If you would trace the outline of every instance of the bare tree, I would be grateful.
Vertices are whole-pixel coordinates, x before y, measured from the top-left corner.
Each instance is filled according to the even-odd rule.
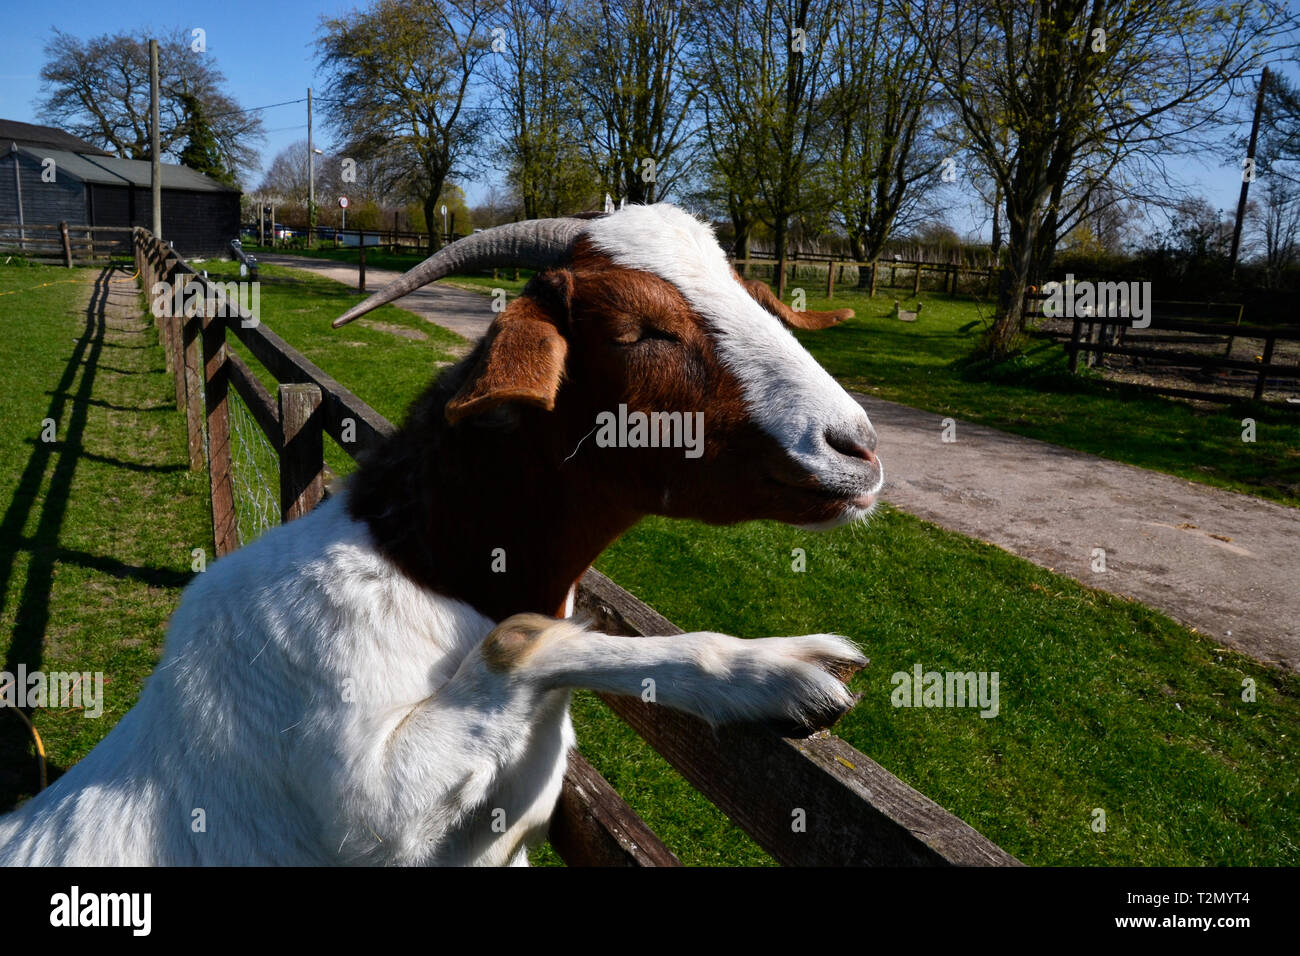
[[[1263,264],[1268,283],[1276,288],[1283,273],[1300,261],[1300,184],[1291,179],[1273,175],[1266,179],[1255,205],[1253,219],[1262,237]]]
[[[686,0],[592,0],[579,8],[575,20],[577,35],[583,39],[577,73],[583,135],[589,145],[590,162],[600,178],[601,189],[629,202],[653,202],[668,195],[689,165],[694,146],[690,112],[696,95],[694,85],[685,81],[689,36],[686,29],[689,5]]]
[[[84,40],[56,28],[45,48],[46,62],[41,71],[43,95],[39,107],[41,118],[126,159],[150,159],[150,71],[147,32],[122,32]],[[226,79],[209,54],[192,48],[190,39],[179,30],[159,39],[160,109],[159,137],[162,153],[177,160],[200,116],[227,171],[238,176],[257,166],[257,146],[263,137],[261,120],[253,110],[241,110],[238,103],[222,89]]]
[[[581,150],[576,72],[576,44],[586,39],[573,31],[573,19],[580,0],[504,0],[500,13],[494,18],[490,74],[504,109],[498,142],[500,155],[504,157],[506,177],[519,196],[525,219],[559,216],[593,207],[601,189]]]
[[[489,51],[488,20],[496,7],[485,0],[380,0],[370,9],[322,19],[318,48],[326,78],[326,113],[344,144],[343,152],[350,157],[373,161],[386,180],[382,190],[399,189],[421,202],[426,222],[435,223],[438,202],[448,178],[474,178],[476,153],[487,128],[485,112],[470,108],[469,99],[481,79],[480,64]],[[430,229],[430,251],[441,243],[436,229]]]
[[[875,262],[895,229],[905,229],[935,211],[932,203],[946,151],[933,130],[938,120],[931,61],[920,44],[903,26],[893,3],[879,0],[848,9],[831,27],[833,83],[823,102],[825,161],[818,170],[827,180],[828,201],[835,222],[845,231],[853,259]],[[860,285],[865,286],[870,273],[865,269],[860,272]]]
[[[1003,270],[995,319],[982,347],[993,357],[1007,356],[1017,348],[1026,287],[1049,263],[1057,241],[1091,205],[1095,191],[1105,183],[1131,196],[1144,189],[1149,196],[1167,176],[1166,160],[1176,149],[1201,145],[1215,123],[1230,118],[1229,101],[1245,73],[1257,69],[1271,40],[1295,27],[1293,17],[1277,2],[1224,6],[1212,0],[1040,0],[1029,5],[1018,0],[924,0],[908,7],[908,22],[936,66],[935,74],[967,132],[969,143],[1004,195],[1008,231],[1008,261]]]
[[[753,201],[753,215],[771,226],[777,258],[785,257],[792,218],[805,213],[826,214],[827,198],[816,173],[824,142],[818,137],[824,121],[824,100],[832,85],[835,29],[847,6],[842,0],[714,0],[697,8],[701,53],[698,76],[710,115],[706,128],[713,158],[736,206]],[[745,221],[749,213],[742,209],[733,215],[738,237],[753,225]]]

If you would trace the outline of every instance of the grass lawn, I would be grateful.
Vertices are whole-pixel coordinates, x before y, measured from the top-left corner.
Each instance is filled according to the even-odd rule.
[[[48,753],[51,779],[92,748],[136,700],[141,684],[158,659],[166,624],[191,573],[191,548],[212,550],[206,474],[188,471],[184,427],[153,327],[141,318],[97,320],[86,312],[99,270],[13,265],[0,266],[0,423],[0,651],[0,670],[13,674],[20,662],[30,670],[104,673],[103,716],[92,720],[68,706],[37,708],[32,717]],[[36,791],[37,781],[32,739],[18,716],[0,709],[0,811]],[[45,419],[55,421],[54,442],[41,440]]]
[[[846,740],[1031,864],[1300,864],[1300,776],[1292,756],[1300,725],[1300,680],[1223,650],[1150,609],[1087,588],[995,549],[886,508],[870,525],[816,535],[765,522],[724,529],[658,520],[647,520],[601,557],[598,567],[684,628],[722,630],[746,636],[836,631],[858,640],[874,663],[854,680],[863,702],[836,729]],[[377,326],[331,331],[328,322],[361,297],[336,284],[268,267],[262,293],[263,321],[385,415],[395,419],[457,348],[456,338],[392,307],[367,318],[429,333],[430,339],[414,339]],[[769,863],[766,855],[590,695],[577,694],[574,711],[583,751],[684,861],[696,864]],[[975,710],[896,709],[890,704],[891,676],[920,662],[926,670],[998,671],[1002,704],[997,718],[983,720]],[[912,359],[920,366],[959,339],[936,331]],[[834,333],[843,333],[888,326],[869,313]],[[807,572],[792,571],[791,549],[807,551]],[[1256,682],[1257,703],[1241,701],[1244,679]],[[1097,808],[1106,812],[1106,832],[1092,830]],[[339,472],[350,464],[327,442]],[[977,383],[996,403],[999,386]],[[234,271],[234,264],[208,263],[213,272]],[[536,861],[555,862],[543,849]]]

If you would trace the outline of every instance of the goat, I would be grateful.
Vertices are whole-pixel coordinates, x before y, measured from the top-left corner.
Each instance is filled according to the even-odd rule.
[[[163,657],[136,704],[96,748],[45,791],[0,821],[0,864],[527,864],[526,849],[545,837],[574,735],[567,708],[572,688],[637,696],[646,677],[656,680],[658,702],[715,723],[763,720],[789,733],[827,726],[852,705],[844,680],[865,661],[850,641],[830,634],[746,640],[710,632],[632,639],[590,632],[569,619],[576,581],[611,542],[647,513],[726,524],[760,518],[822,528],[861,519],[873,508],[884,478],[869,417],[734,275],[709,226],[673,206],[655,204],[596,217],[537,221],[499,227],[452,243],[339,318],[336,326],[455,270],[519,264],[540,270],[465,359],[440,375],[411,408],[404,426],[319,508],[215,562],[188,586],[169,626]],[[603,447],[588,440],[598,415],[621,404],[634,411],[705,412],[705,439],[698,459],[669,447]]]

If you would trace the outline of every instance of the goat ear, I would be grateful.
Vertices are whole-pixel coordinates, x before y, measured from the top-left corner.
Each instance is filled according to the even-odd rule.
[[[532,282],[524,294],[511,303],[489,328],[486,348],[468,380],[446,406],[445,415],[450,424],[455,425],[464,419],[493,409],[510,402],[521,402],[552,411],[562,379],[567,351],[567,342],[557,326],[556,303],[541,301],[550,297],[536,294]]]
[[[781,302],[766,283],[757,279],[746,280],[733,273],[737,279],[764,309],[778,318],[788,327],[809,330],[817,330],[827,328],[854,316],[854,309],[843,309],[827,311],[795,311]]]

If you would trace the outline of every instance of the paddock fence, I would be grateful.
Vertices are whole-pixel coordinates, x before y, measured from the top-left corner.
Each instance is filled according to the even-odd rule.
[[[840,739],[824,732],[804,739],[784,738],[765,728],[747,725],[713,728],[698,719],[633,698],[602,695],[603,702],[765,850],[783,865],[1019,865],[1017,860],[980,833]],[[250,322],[236,314],[184,316],[150,294],[155,321],[175,382],[176,407],[186,416],[191,468],[206,470],[209,482],[215,550],[218,557],[240,546],[232,464],[231,407],[236,397],[246,406],[278,462],[278,519],[286,522],[307,513],[322,499],[325,435],[354,459],[362,459],[396,431],[387,420],[277,336],[264,321]],[[549,836],[551,845],[568,865],[673,866],[681,861],[577,750],[572,750]],[[599,572],[590,569],[579,584],[578,603],[604,632],[632,636],[680,634],[682,630]],[[139,227],[133,237],[136,262],[146,294],[160,281],[170,287],[208,284],[177,253]],[[279,384],[274,396],[229,345],[232,334]]]
[[[874,262],[860,261],[813,254],[799,254],[779,260],[757,256],[730,259],[738,273],[747,278],[766,278],[776,286],[778,296],[784,298],[786,287],[803,283],[812,284],[828,298],[833,298],[837,286],[843,287],[847,283],[874,296],[880,288],[909,290],[914,297],[923,291],[988,296],[993,292],[996,270],[957,262],[939,262],[882,258]]]
[[[1300,326],[1243,323],[1244,308],[1240,303],[1152,301],[1148,325],[1135,329],[1132,317],[1096,314],[1049,318],[1043,312],[1044,292],[1026,294],[1026,319],[1065,342],[1071,373],[1077,373],[1079,366],[1104,368],[1106,355],[1127,360],[1107,371],[1141,371],[1150,382],[1125,382],[1131,387],[1163,395],[1230,402],[1249,396],[1255,401],[1286,396],[1300,396]],[[1201,386],[1197,388],[1181,387],[1179,381]]]
[[[65,221],[55,224],[0,223],[0,255],[17,255],[34,262],[68,266],[102,263],[116,257],[128,257],[133,254],[132,227],[71,225]]]

